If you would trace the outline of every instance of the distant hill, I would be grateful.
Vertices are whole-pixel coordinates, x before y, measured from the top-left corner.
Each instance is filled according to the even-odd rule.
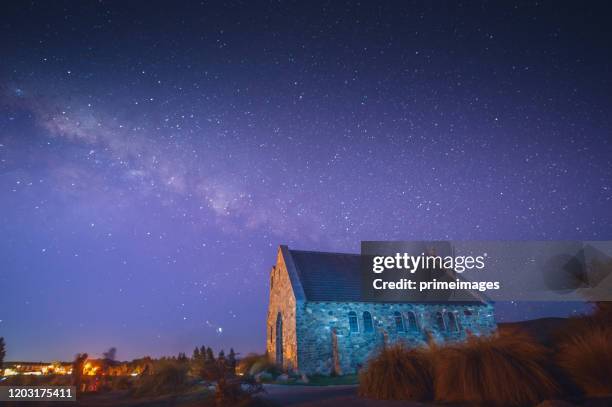
[[[498,327],[501,332],[505,331],[518,329],[528,333],[541,343],[548,343],[552,342],[554,334],[566,326],[569,320],[567,318],[553,317],[542,318],[531,320],[503,323],[498,323]]]

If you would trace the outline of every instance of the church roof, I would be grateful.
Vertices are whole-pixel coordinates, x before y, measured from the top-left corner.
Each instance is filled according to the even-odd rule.
[[[361,300],[360,256],[356,254],[337,253],[290,250],[291,255],[297,268],[297,272],[307,300],[315,301],[357,302]]]
[[[294,274],[294,285],[300,285],[299,289],[306,301],[323,302],[363,302],[368,300],[363,298],[361,283],[361,258],[359,254],[307,251],[295,250],[282,246],[291,259],[284,259],[292,262],[290,273]],[[450,298],[448,293],[440,293],[439,300],[429,292],[423,295],[416,292],[407,297],[406,292],[398,292],[398,298],[396,302],[445,302],[451,300],[455,302],[480,303],[486,301],[480,296],[472,291],[462,290],[450,293]],[[445,279],[453,279],[446,273],[441,279],[438,275],[438,280]]]

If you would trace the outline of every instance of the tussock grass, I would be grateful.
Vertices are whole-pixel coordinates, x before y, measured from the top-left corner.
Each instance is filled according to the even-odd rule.
[[[441,402],[467,402],[488,405],[520,406],[525,405],[535,405],[543,400],[552,398],[559,393],[559,387],[551,374],[549,365],[550,355],[548,350],[520,331],[486,337],[469,337],[466,342],[437,347],[430,347],[430,354],[433,361],[434,386],[435,400]]]
[[[365,368],[359,375],[359,395],[367,398],[390,400],[430,400],[433,395],[433,383],[430,371],[430,362],[426,351],[419,349],[409,349],[401,343],[386,347],[376,356],[370,359]]]
[[[602,396],[612,394],[612,326],[595,325],[568,337],[560,343],[557,358],[557,363],[563,370],[580,388],[587,396]]]

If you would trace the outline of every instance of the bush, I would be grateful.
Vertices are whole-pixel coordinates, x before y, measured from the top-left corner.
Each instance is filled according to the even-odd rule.
[[[70,375],[62,375],[56,374],[58,375],[54,375],[46,376],[50,378],[49,379],[48,385],[55,386],[70,386],[72,381],[71,379],[72,379]]]
[[[187,374],[188,372],[188,365],[180,362],[168,360],[162,360],[155,364],[152,374],[148,375],[143,375],[138,378],[134,384],[133,395],[137,397],[156,396],[167,394],[175,394],[183,392],[189,389],[190,385]]]
[[[435,381],[434,391],[436,402],[466,402],[487,404],[516,406],[523,405],[535,405],[543,400],[552,398],[559,393],[559,387],[551,374],[549,362],[550,358],[549,351],[529,336],[519,331],[487,337],[469,337],[466,342],[431,348],[431,354],[434,361],[434,373]]]
[[[108,376],[104,378],[105,388],[107,390],[112,390],[110,391],[119,390],[127,390],[131,389],[134,381],[131,377],[123,375],[124,376]]]
[[[267,358],[266,355],[262,355],[254,353],[250,353],[238,361],[236,370],[238,374],[248,374],[252,366],[262,358]]]
[[[388,400],[426,400],[431,399],[433,386],[429,358],[425,350],[419,349],[409,349],[401,344],[394,344],[381,350],[378,355],[369,360],[365,368],[359,375],[359,395],[364,397]]]
[[[576,384],[589,396],[600,396],[612,394],[612,326],[593,326],[565,339],[559,346],[559,351],[557,359],[559,365]]]
[[[273,363],[265,356],[261,356],[254,360],[247,372],[249,375],[253,376],[263,372],[268,373],[273,376],[277,376],[281,373],[278,367]]]

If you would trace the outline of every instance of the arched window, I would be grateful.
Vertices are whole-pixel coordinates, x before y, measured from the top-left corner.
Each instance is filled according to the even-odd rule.
[[[447,314],[449,330],[452,332],[457,332],[460,330],[459,329],[456,317],[454,313],[452,312],[448,312]]]
[[[403,318],[402,316],[398,311],[394,312],[394,318],[397,332],[404,332],[405,330],[405,328]]]
[[[373,332],[373,326],[372,317],[370,313],[371,312],[365,311],[363,314],[363,320],[364,332]]]
[[[359,328],[358,323],[357,316],[355,312],[351,311],[348,315],[349,319],[349,324],[350,332],[359,332]]]
[[[409,311],[407,314],[408,322],[408,330],[411,331],[418,331],[419,329],[417,321],[416,315],[413,311]]]
[[[439,331],[443,331],[446,329],[444,320],[443,315],[441,312],[437,312],[435,315],[435,322],[436,326]]]

